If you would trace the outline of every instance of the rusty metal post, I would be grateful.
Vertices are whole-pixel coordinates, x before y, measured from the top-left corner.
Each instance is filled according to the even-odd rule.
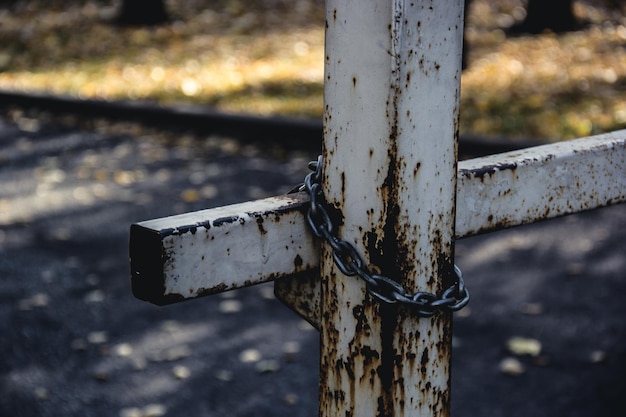
[[[455,218],[456,144],[459,99],[463,11],[463,0],[371,0],[356,2],[345,0],[327,0],[325,74],[324,193],[340,227],[337,234],[355,244],[373,270],[401,282],[409,292],[423,290],[439,294],[453,279],[453,242]],[[320,416],[445,416],[449,414],[449,365],[451,349],[451,315],[439,312],[433,318],[418,318],[408,309],[375,301],[365,292],[365,285],[358,278],[345,276],[335,267],[329,247],[322,248],[320,406]]]

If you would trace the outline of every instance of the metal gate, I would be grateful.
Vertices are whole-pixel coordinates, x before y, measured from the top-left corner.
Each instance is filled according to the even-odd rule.
[[[453,265],[455,239],[626,201],[626,130],[467,161],[456,162],[463,25],[463,0],[370,0],[364,1],[326,0],[325,103],[323,155],[303,192],[143,222],[131,226],[130,250],[133,291],[138,298],[161,305],[273,280],[277,296],[318,328],[321,334],[320,416],[403,415],[449,415],[450,391],[451,311],[464,305],[467,294],[460,271]]]

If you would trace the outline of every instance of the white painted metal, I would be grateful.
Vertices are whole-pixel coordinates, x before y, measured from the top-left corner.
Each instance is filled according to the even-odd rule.
[[[473,236],[478,233],[487,232],[601,207],[606,205],[626,202],[626,130],[611,133],[460,162],[458,176],[456,238]],[[295,278],[276,280],[277,296],[319,330],[321,317],[320,306],[320,280]]]
[[[470,236],[485,231],[514,226],[591,209],[626,200],[626,130],[526,149],[462,162],[459,167],[456,230],[457,237]]]
[[[339,231],[342,238],[355,244],[374,270],[401,281],[408,291],[418,290],[437,292],[442,286],[442,276],[452,271],[455,185],[456,180],[455,137],[459,98],[463,5],[459,0],[369,1],[327,0],[324,137],[324,192],[329,204],[341,210],[343,223]],[[449,392],[450,316],[445,314],[421,320],[403,309],[389,308],[367,297],[362,280],[346,278],[336,267],[328,247],[323,245],[322,255],[321,318],[320,415],[390,415],[397,416],[448,415]]]
[[[133,226],[131,230],[131,262],[133,289],[137,297],[159,304],[163,304],[272,280],[276,277],[308,270],[318,265],[319,257],[317,247],[314,243],[303,215],[303,207],[297,194],[293,194],[143,222]]]
[[[153,274],[134,272],[134,280],[153,289],[151,302],[161,303],[164,297],[174,301],[249,284],[254,284],[293,274],[296,270],[316,272],[319,262],[319,243],[312,239],[304,214],[309,199],[305,194],[294,194],[289,196],[257,201],[142,222],[135,227],[130,239],[135,242],[139,231],[161,241],[151,253],[143,244],[131,245],[142,249],[131,253],[135,269],[145,270],[147,265],[163,264],[161,268],[152,268]],[[460,162],[458,172],[456,239],[473,235],[626,201],[626,130]],[[225,228],[195,234],[175,232],[195,228],[203,229],[202,225],[219,223],[230,217],[253,220],[229,225],[237,232],[227,233]],[[287,242],[289,247],[277,251],[268,257],[262,249],[266,242]],[[256,219],[271,219],[272,227],[266,225],[261,229]],[[214,259],[209,268],[201,257]],[[207,245],[207,235],[214,244]],[[162,259],[162,253],[167,253],[167,259]],[[235,249],[225,253],[231,246]]]
[[[327,0],[327,31],[325,87],[324,192],[341,225],[338,234],[356,245],[374,271],[399,280],[407,290],[440,293],[452,276],[453,240],[457,238],[620,202],[626,201],[626,131],[467,161],[456,166],[456,124],[458,114],[463,0],[362,0]],[[418,319],[404,309],[372,301],[360,280],[346,277],[338,270],[326,245],[320,254],[305,221],[306,197],[302,193],[144,222],[131,226],[131,262],[133,290],[139,298],[163,304],[288,276],[292,278],[278,292],[321,330],[320,407],[321,416],[352,415],[449,416],[449,363],[451,346],[450,315],[443,313],[427,319]],[[310,278],[321,258],[320,279]],[[304,280],[293,279],[299,273],[308,273]]]

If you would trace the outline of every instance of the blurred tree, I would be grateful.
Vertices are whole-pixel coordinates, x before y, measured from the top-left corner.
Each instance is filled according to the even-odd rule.
[[[124,25],[156,25],[161,24],[169,20],[164,0],[123,0],[118,14],[116,18],[116,23]]]
[[[509,28],[507,32],[511,34],[519,34],[523,33],[538,34],[545,31],[562,32],[570,31],[579,29],[581,25],[573,14],[573,0],[528,0],[526,7],[526,17],[524,21]],[[467,57],[468,46],[464,38],[463,45],[463,66],[464,70],[468,66]],[[614,9],[618,9],[626,0],[604,0]],[[472,0],[465,0],[465,19],[467,22],[467,14]]]
[[[526,17],[524,21],[517,25],[513,26],[510,30],[511,33],[527,33],[536,34],[548,30],[555,32],[564,32],[578,29],[581,25],[576,19],[573,13],[573,0],[528,0],[526,11]]]

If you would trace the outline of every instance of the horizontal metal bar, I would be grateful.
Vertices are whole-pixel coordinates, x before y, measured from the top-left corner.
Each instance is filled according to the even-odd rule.
[[[309,199],[304,192],[143,222],[131,226],[130,251],[133,292],[138,298],[158,304],[164,304],[273,280],[277,278],[309,271],[319,266],[319,248],[308,229],[305,213]],[[456,239],[626,201],[626,129],[612,133],[459,162],[458,173]]]
[[[147,221],[132,225],[130,232],[130,257],[132,290],[137,298],[161,305],[273,280],[278,277],[308,271],[318,266],[318,246],[308,231],[304,213],[307,199],[304,194],[291,194],[266,199]]]
[[[626,130],[542,146],[459,162],[457,189],[456,237],[460,238],[565,215],[626,201]]]
[[[501,227],[512,226],[570,213],[614,203],[626,201],[626,167],[624,162],[626,155],[625,141],[626,131],[611,134],[504,154],[460,163],[458,175],[459,187],[457,194],[457,237],[467,237],[477,233],[496,230]],[[275,281],[275,293],[278,298],[315,327],[320,330],[320,278],[313,279],[309,276],[305,279],[298,277],[286,277]],[[495,208],[492,212],[474,201],[483,202],[487,199]],[[538,212],[542,206],[544,211]]]

